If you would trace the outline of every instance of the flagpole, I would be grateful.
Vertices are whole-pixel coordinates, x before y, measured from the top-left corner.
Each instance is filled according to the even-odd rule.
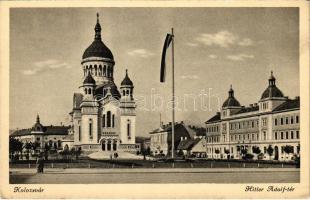
[[[172,27],[171,31],[172,35],[172,149],[171,154],[172,152],[171,156],[172,160],[174,157],[174,143],[175,129],[174,125],[175,125],[175,94],[174,75],[174,32]]]

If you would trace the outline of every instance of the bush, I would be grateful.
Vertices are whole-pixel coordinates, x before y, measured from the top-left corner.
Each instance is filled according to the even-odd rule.
[[[259,153],[261,154],[258,154],[257,158],[258,160],[262,160],[264,158],[264,154],[263,153]]]
[[[253,154],[248,153],[244,155],[243,158],[245,160],[252,160],[254,156]]]

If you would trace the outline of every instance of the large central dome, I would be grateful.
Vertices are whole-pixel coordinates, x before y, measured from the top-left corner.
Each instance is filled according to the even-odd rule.
[[[91,45],[85,50],[83,54],[82,59],[85,59],[91,57],[98,57],[105,58],[109,59],[114,60],[113,54],[112,53],[110,49],[102,42],[101,37],[101,27],[99,21],[99,16],[97,13],[97,22],[95,28],[95,38]]]

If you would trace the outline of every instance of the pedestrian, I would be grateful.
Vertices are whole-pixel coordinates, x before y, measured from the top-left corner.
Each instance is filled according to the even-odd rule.
[[[37,173],[43,173],[44,169],[44,161],[42,153],[41,152],[37,158],[36,164],[37,168]]]

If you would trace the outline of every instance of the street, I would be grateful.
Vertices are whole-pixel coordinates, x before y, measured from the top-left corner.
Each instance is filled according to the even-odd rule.
[[[128,183],[134,184],[135,183],[297,183],[300,179],[300,171],[296,169],[279,169],[257,170],[247,169],[249,170],[241,169],[222,170],[216,169],[212,170],[208,169],[208,170],[203,169],[199,170],[183,170],[181,171],[176,169],[167,171],[159,170],[121,170],[123,171],[117,170],[102,171],[98,170],[76,171],[73,168],[72,171],[48,171],[43,174],[37,174],[33,172],[29,172],[15,171],[10,174],[10,183],[13,184],[58,184],[56,183],[65,184],[99,184]]]

